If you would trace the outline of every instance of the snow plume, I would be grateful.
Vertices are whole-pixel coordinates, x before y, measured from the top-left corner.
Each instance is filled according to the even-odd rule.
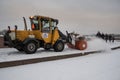
[[[88,42],[88,46],[87,50],[99,50],[106,51],[110,50],[110,48],[109,44],[108,44],[103,40],[99,38],[95,38],[97,37],[93,38],[89,41]]]

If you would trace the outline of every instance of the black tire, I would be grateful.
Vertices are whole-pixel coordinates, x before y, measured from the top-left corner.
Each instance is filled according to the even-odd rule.
[[[35,42],[34,41],[30,41],[26,43],[24,47],[24,51],[28,54],[32,54],[36,52],[37,50],[37,46]]]
[[[56,42],[53,48],[54,48],[54,51],[59,52],[63,51],[64,47],[64,45],[63,41],[60,40]]]

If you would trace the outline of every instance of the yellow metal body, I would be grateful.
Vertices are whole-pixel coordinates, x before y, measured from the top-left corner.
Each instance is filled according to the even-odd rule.
[[[40,16],[34,16],[32,17],[37,17],[39,21],[42,17],[42,19],[46,19],[49,20],[50,26],[49,24],[50,30],[49,32],[42,32],[42,29],[43,25],[42,27],[40,20],[39,22],[38,26],[39,24],[39,30],[14,30],[11,32],[15,32],[15,36],[17,40],[23,41],[28,38],[34,38],[38,40],[42,40],[46,43],[52,43],[50,44],[54,45],[56,41],[60,38],[58,30],[58,28],[54,28],[56,29],[52,30],[51,22],[52,18]]]

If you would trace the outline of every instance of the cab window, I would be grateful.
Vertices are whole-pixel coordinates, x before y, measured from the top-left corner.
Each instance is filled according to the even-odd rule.
[[[42,31],[45,32],[50,32],[50,25],[49,20],[42,20]]]
[[[57,27],[57,23],[54,21],[51,22],[52,30],[56,29],[54,28]]]
[[[32,30],[39,30],[38,21],[38,20],[33,19],[32,21],[31,28],[32,26]]]

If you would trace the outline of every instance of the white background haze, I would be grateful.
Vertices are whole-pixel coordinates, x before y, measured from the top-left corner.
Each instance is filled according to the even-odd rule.
[[[23,16],[27,18],[27,22],[28,22],[29,25],[29,20],[28,17],[31,16],[36,15],[40,15],[47,16],[59,19],[59,25],[58,25],[63,31],[64,33],[66,29],[67,30],[70,31],[71,29],[79,33],[86,34],[92,34],[98,32],[96,31],[100,31],[106,33],[114,33],[119,34],[120,26],[120,0],[0,0],[0,30],[7,29],[8,24],[9,25],[14,28],[14,25],[18,25],[19,29],[24,29],[24,26],[22,18]],[[29,26],[30,29],[30,25],[27,26]]]

